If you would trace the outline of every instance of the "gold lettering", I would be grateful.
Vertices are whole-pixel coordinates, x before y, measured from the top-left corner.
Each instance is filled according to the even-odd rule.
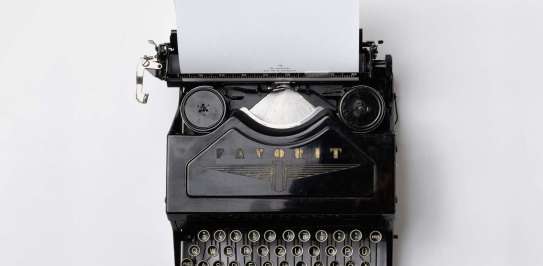
[[[257,158],[261,158],[263,154],[264,150],[263,148],[256,148],[256,152]]]
[[[294,154],[296,159],[301,159],[303,158],[303,154],[304,152],[303,148],[295,148],[294,150]]]
[[[285,151],[282,149],[275,149],[274,152],[274,157],[277,158],[283,158],[285,155]]]
[[[342,149],[340,148],[330,148],[330,152],[332,153],[333,159],[339,159],[340,153],[341,155]]]
[[[244,153],[243,149],[239,148],[236,150],[236,154],[235,158],[238,159],[244,159]]]
[[[315,159],[320,159],[320,157],[321,151],[319,147],[317,147],[316,149],[315,147],[314,153]]]

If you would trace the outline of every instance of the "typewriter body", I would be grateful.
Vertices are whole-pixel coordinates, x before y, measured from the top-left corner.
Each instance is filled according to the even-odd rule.
[[[306,75],[283,73],[211,74],[193,75],[180,71],[176,31],[172,31],[169,43],[155,45],[156,55],[144,57],[138,73],[137,100],[143,102],[148,100],[142,86],[144,69],[167,82],[168,86],[179,88],[179,107],[167,138],[167,181],[166,212],[173,230],[175,266],[349,266],[392,265],[393,223],[395,212],[395,157],[396,149],[394,129],[396,114],[391,55],[377,60],[378,43],[364,42],[360,31],[359,73],[335,73],[324,75]],[[281,106],[281,102],[267,97],[283,97],[292,105],[307,106],[302,117],[293,122],[286,119],[298,106]],[[271,119],[266,118],[282,109],[283,113]]]

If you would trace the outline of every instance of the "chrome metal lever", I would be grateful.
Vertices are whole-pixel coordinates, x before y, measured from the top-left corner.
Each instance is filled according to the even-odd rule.
[[[143,85],[144,74],[146,70],[154,74],[159,70],[162,69],[162,65],[157,58],[157,55],[149,56],[146,55],[142,57],[140,62],[137,67],[136,74],[136,100],[142,104],[146,104],[148,100],[149,93],[145,92]],[[157,49],[157,44],[153,41],[148,42],[156,47],[154,48]]]

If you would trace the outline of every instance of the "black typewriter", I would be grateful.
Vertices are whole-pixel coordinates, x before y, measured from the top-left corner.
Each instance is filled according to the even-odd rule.
[[[156,55],[144,57],[138,71],[136,98],[142,103],[148,100],[142,86],[144,70],[165,81],[168,86],[179,88],[179,107],[168,135],[167,148],[167,181],[166,212],[173,230],[175,266],[363,266],[392,265],[393,223],[395,212],[395,156],[396,150],[394,125],[397,120],[391,56],[387,54],[383,60],[377,59],[379,42],[364,42],[360,31],[359,72],[310,75],[287,73],[209,74],[185,74],[180,70],[176,31],[172,31],[169,43],[155,45]]]

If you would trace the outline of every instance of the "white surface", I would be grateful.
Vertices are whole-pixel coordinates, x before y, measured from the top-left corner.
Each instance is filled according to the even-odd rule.
[[[146,82],[151,94],[149,106],[138,105],[134,98],[134,76],[137,57],[152,50],[145,42],[148,38],[167,40],[169,30],[176,24],[171,0],[67,1],[0,1],[0,85],[0,265],[35,266],[67,266],[172,265],[173,252],[169,225],[164,213],[166,134],[177,105],[176,90],[150,78]],[[457,0],[385,1],[362,1],[361,22],[367,38],[386,40],[383,51],[394,54],[396,84],[400,102],[399,163],[400,236],[397,253],[400,266],[476,266],[543,265],[543,145],[541,65],[543,57],[542,1]]]
[[[358,48],[357,44],[359,23],[358,0],[227,0],[175,0],[178,27],[181,69],[185,73],[243,73],[294,72],[298,73],[315,72],[358,72]]]

